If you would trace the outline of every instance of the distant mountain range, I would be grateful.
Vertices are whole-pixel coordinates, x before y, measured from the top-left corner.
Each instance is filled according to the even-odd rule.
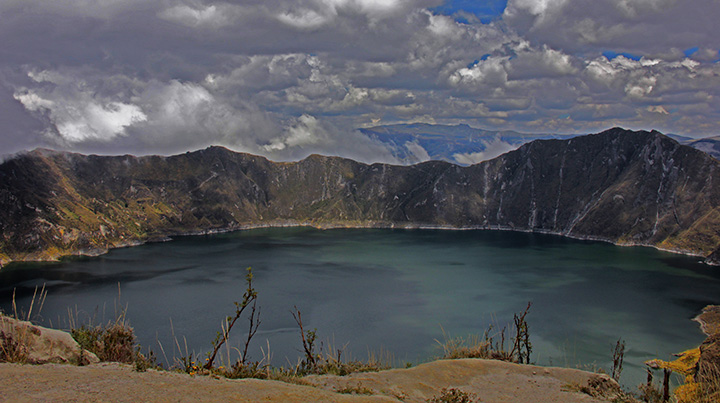
[[[527,134],[511,131],[493,131],[474,128],[465,124],[455,125],[437,125],[421,123],[413,124],[399,124],[357,129],[364,135],[387,146],[398,160],[407,164],[422,162],[429,160],[440,160],[462,165],[469,165],[493,158],[505,152],[510,151],[529,141],[540,139],[564,139],[573,137],[577,135],[534,134]]]
[[[455,125],[438,125],[418,123],[414,124],[405,124],[389,125],[357,129],[364,135],[387,146],[398,160],[405,164],[409,164],[432,160],[440,160],[462,165],[469,165],[491,159],[505,152],[511,151],[528,142],[540,139],[567,139],[579,136],[575,134],[528,134],[511,131],[493,131],[474,128],[465,124]],[[707,153],[720,160],[720,136],[696,140],[689,137],[667,134],[682,144],[689,145]]]
[[[567,139],[536,140],[492,160],[465,167],[438,160],[409,166],[361,163],[337,157],[311,156],[299,162],[278,163],[259,157],[216,147],[169,157],[93,156],[39,149],[7,160],[0,165],[0,261],[52,259],[68,254],[101,252],[108,248],[160,239],[176,234],[199,233],[271,225],[311,225],[319,227],[425,227],[505,229],[539,232],[632,245],[645,245],[707,257],[711,263],[720,261],[720,163],[705,153],[658,133],[615,128],[601,133]]]
[[[690,146],[707,153],[715,158],[720,160],[720,136],[716,136],[699,139],[690,139],[682,143]]]

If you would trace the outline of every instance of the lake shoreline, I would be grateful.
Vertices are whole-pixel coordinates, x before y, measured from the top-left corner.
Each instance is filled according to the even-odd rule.
[[[707,337],[720,333],[720,305],[708,305],[703,309],[701,313],[696,316],[693,320],[699,323],[702,331]]]
[[[154,242],[138,248],[125,248],[97,258],[71,258],[55,264],[23,264],[4,270],[5,310],[11,309],[9,296],[17,286],[18,306],[28,306],[35,287],[46,284],[51,297],[42,316],[61,323],[70,305],[84,317],[93,318],[119,298],[118,283],[123,284],[122,303],[130,306],[128,317],[138,328],[142,345],[155,345],[158,338],[164,346],[174,346],[172,325],[167,322],[172,317],[175,333],[187,337],[191,349],[203,353],[216,331],[218,318],[239,296],[245,268],[252,267],[267,317],[261,335],[271,343],[276,365],[297,358],[295,328],[287,309],[298,305],[328,343],[335,340],[352,343],[348,353],[361,356],[368,349],[393,351],[398,363],[422,362],[436,355],[443,328],[450,337],[480,334],[491,324],[499,328],[531,300],[537,358],[541,364],[606,365],[611,353],[605,344],[622,336],[634,349],[632,365],[627,367],[628,382],[635,385],[642,376],[636,369],[645,359],[662,358],[697,345],[705,338],[698,325],[690,321],[708,304],[720,304],[717,295],[718,273],[695,260],[646,248],[618,248],[607,242],[590,242],[524,231],[450,230],[436,227],[326,230],[277,222],[273,229],[265,225],[222,236],[217,230],[186,237],[174,237],[172,242]],[[646,312],[663,311],[668,318],[661,324]],[[168,308],[150,312],[141,308],[148,305]],[[689,300],[707,303],[680,304]]]
[[[447,225],[383,223],[373,222],[366,224],[324,223],[280,221],[275,222],[256,224],[241,224],[223,228],[174,232],[149,237],[143,240],[132,240],[119,242],[108,246],[89,249],[85,248],[76,250],[61,251],[51,254],[44,252],[29,254],[20,259],[12,259],[6,255],[0,253],[0,269],[13,263],[34,262],[57,262],[72,256],[83,256],[94,257],[103,255],[114,249],[133,247],[151,243],[166,242],[172,241],[173,237],[200,236],[228,233],[267,228],[283,228],[306,227],[321,230],[348,229],[380,229],[425,230],[468,231],[478,230],[518,232],[557,236],[575,240],[601,242],[623,247],[648,247],[661,251],[686,256],[702,258],[701,262],[709,266],[720,266],[720,261],[711,260],[710,255],[706,256],[689,250],[663,248],[653,244],[629,242],[616,242],[607,238],[593,236],[575,235],[563,232],[544,230],[535,230],[504,226],[475,226],[459,227]]]

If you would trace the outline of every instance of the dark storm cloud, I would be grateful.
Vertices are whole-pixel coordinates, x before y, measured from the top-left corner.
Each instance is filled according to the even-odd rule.
[[[407,0],[282,0],[252,1],[166,0],[151,2],[140,0],[5,0],[0,9],[0,121],[3,126],[0,147],[8,152],[40,146],[95,152],[171,153],[218,144],[279,159],[301,158],[313,152],[342,155],[365,160],[393,161],[387,149],[353,131],[360,126],[402,122],[468,123],[480,127],[545,132],[584,132],[619,125],[689,134],[714,134],[718,129],[720,72],[712,24],[718,13],[712,1],[701,0],[686,8],[679,1],[619,0],[602,1],[526,0],[509,1],[503,16],[483,25],[480,21],[431,11],[441,1]],[[640,60],[601,56],[606,51],[642,56]]]
[[[717,58],[718,43],[715,37],[715,22],[718,16],[718,3],[713,0],[698,0],[691,3],[680,0],[510,0],[504,14],[504,20],[534,42],[560,48],[572,53],[599,50],[625,51],[650,56],[665,55],[676,58],[683,57],[682,50],[696,46],[713,52]]]

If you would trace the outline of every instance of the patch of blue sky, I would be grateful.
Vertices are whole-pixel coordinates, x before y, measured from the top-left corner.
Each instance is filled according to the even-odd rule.
[[[471,15],[477,18],[483,23],[488,23],[497,19],[503,14],[507,4],[507,0],[489,0],[485,1],[477,0],[446,0],[443,5],[435,7],[430,9],[433,13],[452,16],[459,22],[464,23],[470,22],[468,16]]]
[[[484,61],[488,59],[490,56],[490,54],[485,54],[479,59],[477,59],[467,65],[467,68],[470,69],[476,66],[480,61]]]
[[[686,57],[689,57],[700,49],[697,47],[698,46],[694,47],[684,50],[684,53]]]
[[[641,59],[642,56],[626,52],[605,51],[601,53],[609,60],[611,60],[619,56],[623,56],[629,59],[637,61]]]

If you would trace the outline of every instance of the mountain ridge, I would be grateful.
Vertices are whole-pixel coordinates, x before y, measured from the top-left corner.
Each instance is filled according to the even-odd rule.
[[[408,124],[396,124],[359,128],[358,132],[372,140],[383,144],[397,160],[404,164],[417,163],[426,159],[441,160],[465,166],[487,160],[534,140],[543,139],[567,139],[579,136],[582,134],[536,133],[526,133],[509,130],[487,130],[473,127],[466,124],[449,125],[422,123],[412,123]],[[666,133],[664,134],[684,145],[688,145],[707,153],[716,159],[720,159],[720,136],[697,139],[677,134]]]
[[[95,156],[38,149],[0,163],[0,261],[49,260],[70,254],[102,252],[110,248],[141,243],[180,234],[234,230],[257,226],[308,225],[319,227],[409,227],[506,229],[538,232],[631,245],[642,245],[706,257],[711,264],[719,261],[720,232],[720,163],[702,152],[680,144],[658,132],[634,131],[615,128],[600,133],[563,140],[536,140],[489,161],[465,167],[437,160],[409,166],[359,163],[345,158],[313,155],[299,162],[278,162],[216,146],[173,156]]]

